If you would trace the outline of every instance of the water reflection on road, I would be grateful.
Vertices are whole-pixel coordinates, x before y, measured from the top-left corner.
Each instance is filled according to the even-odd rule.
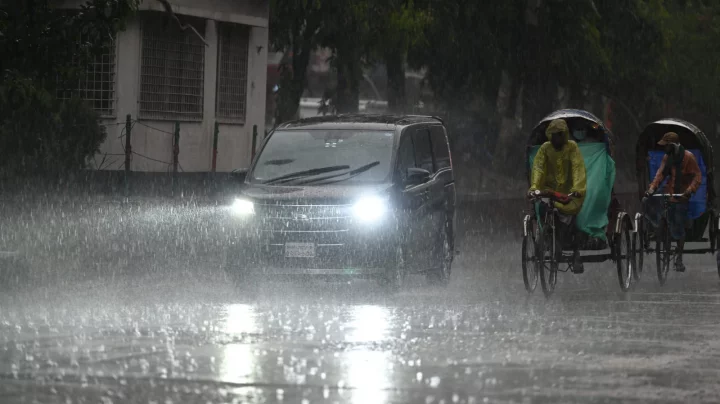
[[[261,403],[480,403],[484,402],[549,403],[652,402],[657,403],[720,402],[720,285],[709,257],[689,258],[687,274],[672,274],[666,287],[659,288],[651,270],[629,294],[618,293],[615,274],[602,265],[590,266],[583,276],[563,275],[552,299],[525,294],[517,265],[499,253],[495,261],[460,258],[449,288],[427,287],[419,280],[397,296],[385,296],[373,283],[329,284],[270,284],[252,299],[220,278],[191,278],[157,276],[84,284],[71,289],[57,286],[29,292],[13,292],[0,296],[0,401],[4,404],[85,402],[142,403],[195,403],[238,402]],[[495,251],[510,250],[512,246],[498,245]]]
[[[222,333],[237,341],[228,343],[222,346],[214,362],[218,362],[218,380],[230,383],[246,383],[255,377],[257,364],[255,355],[250,344],[239,340],[245,335],[259,334],[259,330],[257,326],[255,309],[247,304],[229,304],[221,312],[225,317],[220,320],[223,324]]]

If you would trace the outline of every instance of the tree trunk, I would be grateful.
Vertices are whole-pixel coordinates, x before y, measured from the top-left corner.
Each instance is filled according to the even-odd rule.
[[[515,119],[517,113],[517,109],[518,99],[520,95],[521,83],[521,79],[517,76],[509,76],[510,86],[509,92],[507,100],[507,106],[503,114],[505,118],[511,119]]]
[[[337,72],[337,84],[335,96],[335,108],[338,114],[347,113],[356,113],[359,109],[359,82],[362,77],[361,62],[356,49],[346,47],[342,49],[337,50],[336,64]]]
[[[520,78],[516,75],[508,72],[506,80],[502,80],[502,85],[498,95],[498,99],[497,103],[500,108],[499,112],[501,118],[498,131],[499,132],[493,155],[493,166],[495,170],[500,172],[508,170],[513,171],[513,164],[516,160],[509,158],[515,146],[518,142],[516,117],[518,100],[520,93]],[[525,142],[520,141],[521,146],[525,144]]]
[[[526,136],[543,114],[549,99],[551,106],[556,97],[557,89],[554,94],[547,94],[548,85],[547,81],[548,75],[542,73],[546,71],[546,58],[541,54],[542,38],[541,22],[539,20],[538,10],[543,4],[542,0],[527,0],[525,20],[524,45],[525,52],[521,60],[522,66],[522,131]]]
[[[277,96],[276,122],[277,124],[292,120],[297,118],[299,105],[303,93],[307,85],[307,70],[312,49],[311,45],[309,42],[295,48],[297,51],[293,53],[291,64],[284,66],[281,75],[280,87]]]
[[[585,97],[584,90],[582,86],[578,84],[573,84],[569,90],[569,100],[568,107],[575,109],[584,109],[585,101]],[[602,111],[598,110],[593,112],[599,116],[599,113]]]
[[[388,108],[390,112],[399,113],[405,113],[407,106],[405,87],[405,76],[404,61],[401,52],[387,52],[384,57],[387,71],[387,76],[388,80],[387,89]]]

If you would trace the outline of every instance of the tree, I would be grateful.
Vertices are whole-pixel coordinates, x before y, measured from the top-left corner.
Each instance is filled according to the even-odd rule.
[[[0,48],[3,56],[0,60],[1,82],[12,72],[19,72],[25,77],[31,78],[44,87],[52,87],[79,74],[83,66],[110,44],[118,31],[124,28],[125,21],[137,8],[139,0],[90,0],[80,5],[79,10],[59,10],[53,6],[49,0],[28,0],[14,1],[0,0],[3,11],[0,15]]]
[[[391,111],[400,112],[406,109],[405,90],[405,66],[407,53],[411,46],[419,46],[423,41],[423,28],[430,18],[425,0],[365,0],[361,1],[337,0],[325,4],[323,8],[323,22],[321,32],[321,46],[331,49],[333,53],[330,62],[337,75],[336,86],[327,91],[324,97],[324,109],[340,113],[357,112],[359,104],[359,86],[363,78],[363,69],[378,62],[383,62],[387,68],[388,76],[388,102]]]
[[[668,46],[667,75],[667,84],[660,97],[673,105],[684,106],[688,109],[695,109],[716,120],[720,120],[720,100],[717,96],[720,90],[720,5],[716,2],[698,2],[676,1],[670,4],[670,15],[666,19],[666,29],[671,33]]]
[[[98,154],[100,144],[106,139],[106,130],[99,122],[97,113],[86,105],[84,101],[78,98],[60,100],[43,88],[38,88],[32,80],[20,77],[7,78],[0,92],[0,109],[3,113],[0,123],[0,169],[6,174],[22,175],[43,174],[62,174],[86,167],[87,159]]]
[[[138,6],[138,0],[88,0],[76,10],[59,10],[48,0],[24,0],[11,2],[0,0],[0,55],[0,111],[4,111],[0,119],[0,166],[5,172],[24,173],[56,173],[84,168],[88,158],[95,154],[105,137],[105,130],[99,124],[97,114],[81,100],[60,101],[56,95],[58,90],[78,80],[88,62],[102,53]]]
[[[324,9],[320,0],[271,0],[270,10],[271,40],[273,50],[286,53],[288,62],[281,66],[281,79],[277,99],[276,122],[282,122],[296,118],[300,100],[307,84],[307,70],[311,53],[319,47],[320,31],[322,26]]]
[[[388,91],[387,95],[389,110],[393,112],[406,112],[407,104],[405,89],[405,66],[408,53],[411,48],[418,48],[428,45],[424,35],[424,29],[431,21],[429,2],[420,0],[369,0],[369,29],[368,36],[369,62],[382,61],[386,67],[388,79]]]
[[[323,20],[320,45],[333,51],[329,63],[336,73],[335,87],[328,90],[323,98],[322,110],[340,113],[352,113],[358,111],[359,103],[359,86],[363,76],[363,70],[368,60],[369,46],[368,39],[370,31],[370,4],[368,0],[336,0],[331,2],[325,2],[323,9]]]

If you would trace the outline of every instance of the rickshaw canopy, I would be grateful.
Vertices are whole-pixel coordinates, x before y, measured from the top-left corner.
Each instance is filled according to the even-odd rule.
[[[608,211],[612,198],[612,194],[615,178],[615,163],[612,157],[613,145],[613,135],[596,116],[586,111],[566,109],[554,112],[541,120],[533,129],[528,140],[526,165],[528,182],[530,184],[534,159],[541,145],[547,141],[545,130],[551,121],[558,119],[564,119],[567,123],[571,133],[571,139],[577,142],[584,161],[587,183],[587,189],[583,205],[576,218],[576,225],[579,230],[595,238],[606,240],[606,228],[609,222]]]
[[[694,154],[702,172],[703,178],[701,186],[697,193],[691,197],[689,215],[691,219],[700,219],[705,215],[707,208],[712,207],[715,198],[714,183],[713,156],[712,145],[704,133],[695,125],[684,120],[669,118],[653,122],[647,125],[641,133],[636,144],[636,169],[640,195],[644,192],[658,169],[664,152],[663,147],[657,144],[664,134],[668,132],[674,132],[678,134],[682,146]],[[706,223],[704,219],[694,225],[698,227],[691,238],[697,238],[695,233],[699,233],[704,230]]]
[[[612,157],[615,139],[611,131],[607,129],[601,120],[591,113],[587,111],[575,109],[562,109],[554,112],[543,118],[533,129],[530,134],[528,141],[528,148],[535,146],[541,145],[547,140],[545,136],[545,130],[552,120],[561,119],[565,120],[569,127],[571,134],[571,139],[579,143],[594,143],[601,142],[606,144],[609,153]],[[577,134],[583,134],[582,138]]]

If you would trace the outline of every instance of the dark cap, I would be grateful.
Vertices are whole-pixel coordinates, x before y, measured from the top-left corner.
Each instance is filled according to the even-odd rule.
[[[680,143],[678,134],[674,132],[669,132],[664,134],[662,138],[657,144],[660,145],[664,146],[671,143],[679,144]]]

